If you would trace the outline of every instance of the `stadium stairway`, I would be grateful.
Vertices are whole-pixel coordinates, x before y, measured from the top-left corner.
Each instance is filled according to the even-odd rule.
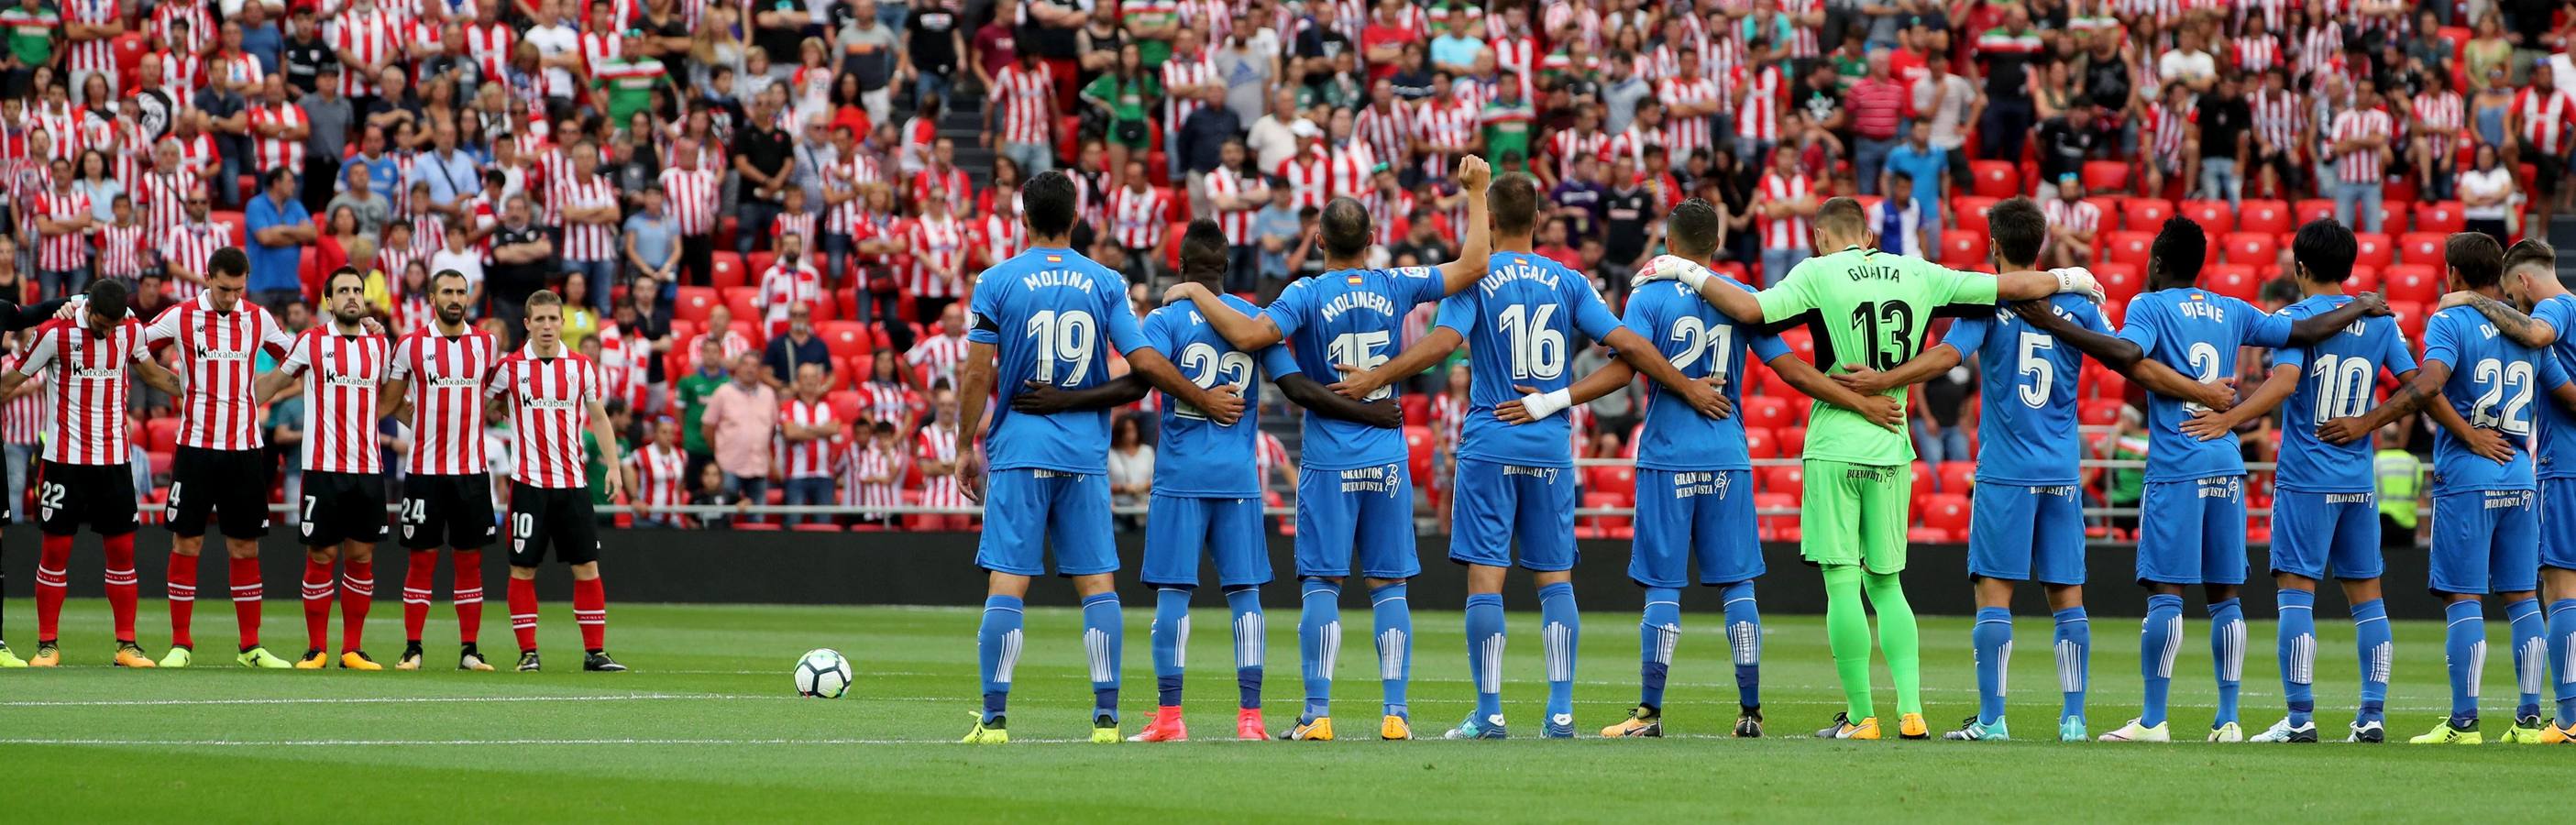
[[[2557,214],[2552,216],[2546,239],[2553,248],[2561,250],[2576,249],[2576,228],[2576,215]],[[2557,260],[2558,272],[2562,280],[2576,279],[2576,255],[2561,253]]]
[[[993,159],[997,154],[993,148],[979,143],[986,101],[985,91],[973,81],[971,75],[962,72],[949,97],[952,108],[944,111],[938,125],[937,135],[952,140],[955,146],[955,164],[966,171],[971,181],[979,192],[991,184]]]

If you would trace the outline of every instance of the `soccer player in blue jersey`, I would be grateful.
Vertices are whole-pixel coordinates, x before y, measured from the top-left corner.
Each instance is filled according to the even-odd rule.
[[[959,368],[958,480],[966,496],[986,506],[976,565],[988,573],[988,597],[977,639],[984,706],[965,743],[1007,743],[1005,709],[1022,643],[1022,602],[1030,577],[1046,573],[1045,552],[1051,545],[1057,574],[1071,578],[1081,598],[1085,642],[1095,699],[1092,742],[1120,742],[1117,708],[1123,628],[1111,574],[1118,568],[1106,479],[1109,417],[1104,410],[1035,415],[1010,410],[1009,401],[1030,381],[1081,390],[1108,381],[1111,350],[1123,354],[1131,370],[1221,425],[1239,420],[1244,405],[1233,387],[1202,388],[1148,344],[1128,303],[1124,277],[1068,248],[1075,215],[1075,183],[1060,171],[1034,175],[1020,190],[1030,249],[983,272],[970,303],[969,353]],[[975,440],[989,398],[997,402],[987,445],[992,474],[989,491]]]
[[[1267,739],[1260,703],[1266,630],[1258,589],[1273,577],[1261,527],[1262,499],[1255,458],[1258,436],[1255,365],[1291,399],[1316,414],[1383,428],[1401,427],[1402,408],[1391,399],[1365,403],[1341,397],[1302,374],[1284,344],[1249,353],[1239,351],[1215,332],[1190,305],[1169,305],[1150,313],[1141,324],[1146,343],[1156,351],[1177,353],[1177,362],[1194,384],[1234,386],[1247,402],[1246,414],[1233,424],[1218,424],[1194,408],[1167,397],[1160,407],[1160,460],[1155,465],[1141,580],[1156,590],[1156,611],[1150,637],[1159,699],[1154,720],[1129,741],[1185,741],[1188,737],[1181,710],[1182,680],[1190,627],[1188,608],[1203,551],[1211,559],[1231,615],[1238,689],[1237,739]],[[1067,391],[1036,380],[1012,402],[1016,412],[1048,414],[1076,408],[1114,408],[1142,399],[1151,385],[1132,373],[1092,389]],[[1225,235],[1212,219],[1193,221],[1180,242],[1181,276],[1212,291],[1222,290],[1229,259]],[[1221,298],[1243,313],[1258,311],[1244,300],[1227,294]]]
[[[2136,578],[2151,594],[2141,636],[2141,664],[2145,698],[2142,714],[2100,740],[2170,742],[2166,700],[2182,637],[2182,594],[2189,585],[2205,588],[2220,702],[2207,739],[2217,742],[2243,741],[2238,705],[2246,630],[2236,592],[2247,574],[2243,460],[2233,432],[2205,441],[2182,428],[2207,405],[2151,389],[2147,405],[2151,444],[2136,562]],[[2203,384],[2234,375],[2240,347],[2309,346],[2366,315],[2386,315],[2385,302],[2370,293],[2333,310],[2297,320],[2287,314],[2268,314],[2241,300],[2194,287],[2206,254],[2207,237],[2197,223],[2174,217],[2163,226],[2151,249],[2149,291],[2131,300],[2123,327],[2115,338],[2082,328],[2039,306],[2018,305],[2015,312],[2030,324],[2135,379],[2149,359]]]
[[[2445,660],[2452,689],[2452,713],[2429,732],[2408,740],[2414,744],[2478,744],[2484,740],[2479,728],[2479,689],[2486,649],[2483,600],[2490,593],[2505,604],[2523,690],[2514,728],[2505,735],[2506,741],[2538,743],[2543,733],[2538,704],[2545,623],[2538,604],[2540,529],[2533,458],[2517,447],[2532,435],[2534,404],[2576,403],[2576,390],[2552,353],[2499,334],[2496,325],[2474,308],[2456,307],[2438,312],[2426,324],[2424,353],[2419,374],[2376,410],[2327,422],[2319,434],[2331,443],[2353,443],[2355,428],[2365,433],[2441,398],[2472,426],[2502,432],[2512,449],[2502,462],[2447,428],[2435,432],[2434,519],[2429,588],[2446,602]],[[2457,233],[2446,241],[2445,256],[2450,286],[2493,300],[2502,297],[2503,253],[2493,238],[2477,233]]]
[[[1685,376],[1644,337],[1622,325],[1599,297],[1588,277],[1533,252],[1540,202],[1534,178],[1510,174],[1495,182],[1490,195],[1495,248],[1488,273],[1474,290],[1451,296],[1441,304],[1435,328],[1394,360],[1349,375],[1334,389],[1362,397],[1388,382],[1420,373],[1467,345],[1470,359],[1469,401],[1458,444],[1449,560],[1468,566],[1467,659],[1477,694],[1477,709],[1446,735],[1452,739],[1501,739],[1507,734],[1500,698],[1504,628],[1501,590],[1518,542],[1518,564],[1532,572],[1540,602],[1543,659],[1549,687],[1543,737],[1572,738],[1572,684],[1580,626],[1570,575],[1576,559],[1573,525],[1577,499],[1570,421],[1552,415],[1571,403],[1567,368],[1576,346],[1596,340],[1608,344],[1628,363],[1712,418],[1731,412],[1717,386]],[[1497,418],[1496,407],[1523,397],[1534,424],[1516,427]]]
[[[1356,566],[1368,585],[1383,691],[1382,739],[1412,739],[1407,703],[1412,629],[1405,584],[1421,570],[1414,543],[1413,498],[1406,445],[1399,431],[1311,415],[1304,420],[1295,555],[1301,586],[1300,652],[1306,692],[1304,712],[1282,739],[1327,740],[1334,738],[1329,712],[1331,681],[1340,645],[1339,588]],[[1287,340],[1300,369],[1308,375],[1331,376],[1339,363],[1371,368],[1389,359],[1407,313],[1419,305],[1468,288],[1484,276],[1491,243],[1486,198],[1492,171],[1480,157],[1463,156],[1454,179],[1467,193],[1466,235],[1458,259],[1439,266],[1371,270],[1362,263],[1373,238],[1367,209],[1354,198],[1335,198],[1319,214],[1317,244],[1326,254],[1326,272],[1293,282],[1259,315],[1248,315],[1200,284],[1184,282],[1167,291],[1167,301],[1189,300],[1222,337],[1241,350],[1257,351]],[[1393,399],[1394,387],[1384,387],[1361,399],[1372,402]]]

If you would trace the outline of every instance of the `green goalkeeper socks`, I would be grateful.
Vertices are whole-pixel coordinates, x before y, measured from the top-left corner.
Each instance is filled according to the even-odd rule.
[[[1888,663],[1896,691],[1899,714],[1920,714],[1923,710],[1920,690],[1919,637],[1916,619],[1905,596],[1899,574],[1894,573],[1882,574],[1866,574],[1865,586],[1869,601],[1877,613],[1880,648]]]
[[[1870,608],[1878,613],[1878,644],[1887,660],[1896,689],[1900,713],[1922,713],[1917,622],[1904,595],[1899,574],[1868,574],[1856,565],[1826,565],[1822,569],[1827,595],[1827,626],[1829,643],[1847,702],[1847,714],[1854,723],[1875,716],[1870,679]]]

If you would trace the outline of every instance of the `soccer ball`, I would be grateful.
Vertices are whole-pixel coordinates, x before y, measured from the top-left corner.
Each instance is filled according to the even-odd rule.
[[[801,657],[794,670],[795,687],[799,696],[831,699],[844,695],[852,679],[852,670],[847,660],[837,651],[826,648],[809,651]]]

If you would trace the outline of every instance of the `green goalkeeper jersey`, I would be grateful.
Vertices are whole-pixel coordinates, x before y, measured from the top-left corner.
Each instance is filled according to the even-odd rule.
[[[1779,282],[1757,294],[1767,324],[1807,316],[1826,333],[1818,348],[1818,367],[1829,373],[1843,371],[1843,364],[1861,364],[1885,372],[1921,353],[1925,333],[1936,310],[1949,304],[1996,304],[1998,283],[1993,275],[1953,270],[1922,259],[1854,248],[1805,260]],[[1826,403],[1812,407],[1806,435],[1805,457],[1874,466],[1904,465],[1914,461],[1913,447],[1906,433],[1886,429],[1853,411]],[[1903,403],[1906,393],[1900,388],[1885,393]]]

